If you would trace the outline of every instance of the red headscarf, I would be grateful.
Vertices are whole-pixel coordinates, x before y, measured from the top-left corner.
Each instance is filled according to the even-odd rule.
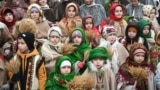
[[[124,9],[122,5],[118,4],[112,4],[110,8],[110,17],[109,15],[110,19],[112,19],[116,21],[120,21],[124,18],[123,17],[119,18],[115,16],[115,9],[118,5],[119,6],[122,8],[124,14]]]

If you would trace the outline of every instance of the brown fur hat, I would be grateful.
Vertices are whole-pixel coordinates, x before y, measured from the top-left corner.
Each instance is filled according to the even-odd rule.
[[[92,90],[92,89],[94,86],[94,81],[92,77],[90,76],[92,75],[87,74],[89,75],[75,76],[73,80],[68,83],[68,90]]]
[[[13,29],[13,33],[12,33],[15,38],[17,38],[17,36],[21,33],[27,32],[36,33],[37,29],[38,31],[37,26],[34,20],[30,19],[22,19],[21,21],[17,21]]]

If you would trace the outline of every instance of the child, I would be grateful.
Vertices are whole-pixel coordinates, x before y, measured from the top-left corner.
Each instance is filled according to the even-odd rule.
[[[129,56],[126,60],[124,64],[120,66],[120,68],[118,72],[117,77],[118,89],[116,90],[132,90],[134,87],[134,90],[156,90],[154,82],[154,72],[153,74],[152,69],[148,63],[148,57],[149,55],[147,50],[143,44],[139,43],[136,43],[132,45]]]
[[[68,56],[72,59],[73,64],[75,65],[75,68],[77,71],[78,69],[81,75],[85,69],[86,64],[85,66],[85,61],[83,61],[85,51],[89,50],[92,48],[90,47],[85,34],[84,30],[80,28],[75,28],[72,33],[70,37],[70,43],[74,44],[74,45],[76,48],[72,53],[67,55]]]
[[[47,38],[47,33],[50,27],[46,20],[45,19],[43,12],[43,11],[39,5],[37,4],[31,4],[28,8],[27,13],[29,18],[34,20],[35,21],[38,28],[38,31],[36,33],[36,38],[39,39],[43,38]]]
[[[84,73],[82,74],[85,75],[90,74],[92,78],[93,78],[95,82],[94,87],[93,89],[96,90],[116,90],[116,87],[115,76],[110,68],[108,68],[107,62],[106,62],[108,58],[109,60],[109,54],[107,50],[105,49],[107,48],[102,47],[99,47],[92,49],[90,52],[88,60],[89,60],[88,63],[88,67]]]
[[[65,16],[60,20],[59,25],[63,31],[62,32],[63,35],[69,36],[72,31],[75,27],[81,27],[82,25],[82,21],[79,15],[79,14],[78,10],[79,12],[78,7],[75,3],[70,3],[66,6],[65,11]]]
[[[103,41],[100,41],[100,45],[99,46],[107,47],[107,46],[111,48],[113,52],[113,55],[111,59],[111,66],[113,70],[114,73],[116,74],[118,72],[119,66],[123,64],[125,61],[125,60],[128,56],[128,52],[122,44],[118,42],[120,41],[117,40],[116,29],[112,26],[108,26],[104,27],[104,28],[102,32],[102,37],[104,38],[100,39]],[[109,42],[107,43],[106,44],[106,45],[102,43],[106,43],[101,39],[105,39],[105,41]],[[123,53],[120,52],[124,51],[123,52]]]
[[[94,26],[94,19],[92,15],[87,15],[83,17],[82,21],[83,27],[85,31],[86,35],[88,39],[91,44],[92,48],[95,48],[98,44],[98,39],[99,39],[101,35],[97,28]],[[94,37],[92,38],[89,37],[90,34],[93,34]]]
[[[73,65],[70,58],[66,56],[63,56],[59,58],[56,62],[55,66],[55,70],[51,73],[49,75],[48,79],[46,83],[46,87],[45,90],[67,90],[67,83],[74,78],[75,74],[74,70],[73,69]]]
[[[104,28],[104,26],[108,25],[112,25],[113,26],[117,29],[116,33],[119,38],[124,37],[125,36],[125,32],[127,24],[125,20],[123,19],[124,9],[122,5],[118,4],[112,4],[110,8],[110,13],[109,18],[107,18],[101,23],[100,28]]]
[[[16,82],[19,80],[20,84],[20,89],[22,90],[26,90],[30,89],[31,90],[35,90],[40,89],[38,90],[43,90],[45,89],[46,73],[45,67],[44,64],[43,59],[39,54],[37,50],[34,46],[35,39],[34,34],[33,34],[29,32],[24,32],[26,33],[22,33],[18,35],[18,49],[17,54],[14,58],[14,60],[19,60],[20,64],[20,67],[16,66],[19,68],[19,72],[17,73],[15,73],[9,72],[9,76],[11,80],[11,81]]]
[[[61,29],[57,26],[53,26],[55,27],[50,28],[49,32],[48,30],[48,34],[47,37],[48,35],[48,40],[45,41],[42,46],[41,49],[42,56],[45,57],[45,65],[47,73],[48,74],[54,69],[55,63],[58,57],[61,56],[61,48],[63,44],[61,42],[61,35],[62,37]]]
[[[8,27],[10,34],[12,34],[12,30],[14,25],[15,25],[16,21],[16,18],[13,11],[9,8],[4,7],[4,8],[1,9],[1,18],[3,23],[6,24],[7,28]]]
[[[160,56],[159,58],[160,52],[159,54],[160,50],[160,40],[159,42],[160,38],[160,31],[158,32],[157,33],[155,37],[155,44],[150,50],[150,60],[152,61],[150,61],[153,66],[155,72],[157,69],[157,65],[158,65],[160,61],[159,62],[160,58],[159,60]]]
[[[140,31],[140,35],[144,40],[144,44],[148,50],[149,49],[154,45],[155,42],[154,39],[155,34],[153,30],[151,30],[151,23],[147,20],[141,19],[141,21],[140,19],[138,23]]]
[[[125,46],[128,51],[130,51],[130,47],[135,43],[143,43],[143,41],[144,43],[143,38],[140,37],[140,31],[138,26],[138,22],[134,21],[132,22],[130,22],[127,26],[125,34],[125,36],[120,42]]]

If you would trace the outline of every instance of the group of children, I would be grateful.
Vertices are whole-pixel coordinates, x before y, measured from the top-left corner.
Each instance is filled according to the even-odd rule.
[[[95,21],[93,16],[88,14],[81,18],[79,15],[79,10],[78,6],[74,3],[68,3],[65,9],[65,14],[58,24],[54,24],[51,28],[48,24],[44,17],[43,12],[41,8],[38,4],[32,4],[28,7],[27,14],[29,19],[23,19],[15,23],[14,19],[15,17],[11,9],[6,9],[3,11],[4,17],[2,18],[3,23],[5,23],[9,29],[7,33],[12,33],[11,35],[4,32],[6,36],[0,35],[6,39],[0,39],[0,46],[3,46],[2,51],[0,55],[0,59],[3,59],[2,69],[7,71],[8,77],[8,81],[10,89],[29,90],[67,90],[71,87],[71,90],[156,90],[160,89],[159,74],[160,74],[159,57],[159,48],[160,44],[159,40],[160,36],[160,32],[157,30],[152,30],[152,25],[150,21],[145,19],[141,19],[137,21],[133,19],[128,21],[128,23],[124,20],[123,15],[125,11],[122,5],[116,3],[111,5],[109,17],[105,18],[99,26],[95,26]],[[76,86],[78,83],[77,76],[88,76],[92,78],[91,82],[84,80],[84,82]],[[3,20],[8,20],[4,18],[11,15],[13,21],[9,23],[10,18],[7,23]],[[3,45],[6,43],[12,43],[12,46]],[[77,80],[77,83],[70,84],[70,82]],[[4,89],[6,85],[2,85],[0,88]],[[82,84],[87,82],[91,83],[89,87],[88,84]],[[5,25],[3,25],[2,30],[5,31]],[[78,87],[82,89],[74,89]]]

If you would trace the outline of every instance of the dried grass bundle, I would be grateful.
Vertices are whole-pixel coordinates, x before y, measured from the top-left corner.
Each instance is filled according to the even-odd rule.
[[[14,73],[18,73],[19,71],[20,65],[20,61],[18,60],[14,60],[13,58],[8,62],[6,62],[5,67],[8,71]]]
[[[71,53],[77,48],[72,45],[74,44],[69,44],[65,43],[62,47],[62,49],[61,47],[62,55],[66,55]]]
[[[109,56],[109,57],[111,60],[114,53],[110,47],[105,48],[107,49]]]
[[[145,68],[139,67],[135,67],[131,66],[133,67],[128,67],[129,71],[133,77],[137,80],[143,79],[147,79],[147,70],[143,69]]]
[[[74,79],[67,84],[68,86],[68,90],[92,90],[93,87],[94,89],[94,81],[91,76],[92,75],[84,75],[80,76],[75,76]]]
[[[88,49],[86,52],[85,50],[84,56],[83,62],[84,60],[84,62],[88,59],[90,52]]]
[[[87,38],[89,42],[95,39],[96,37],[96,36],[93,31],[89,30],[90,31],[85,31],[86,35]]]

